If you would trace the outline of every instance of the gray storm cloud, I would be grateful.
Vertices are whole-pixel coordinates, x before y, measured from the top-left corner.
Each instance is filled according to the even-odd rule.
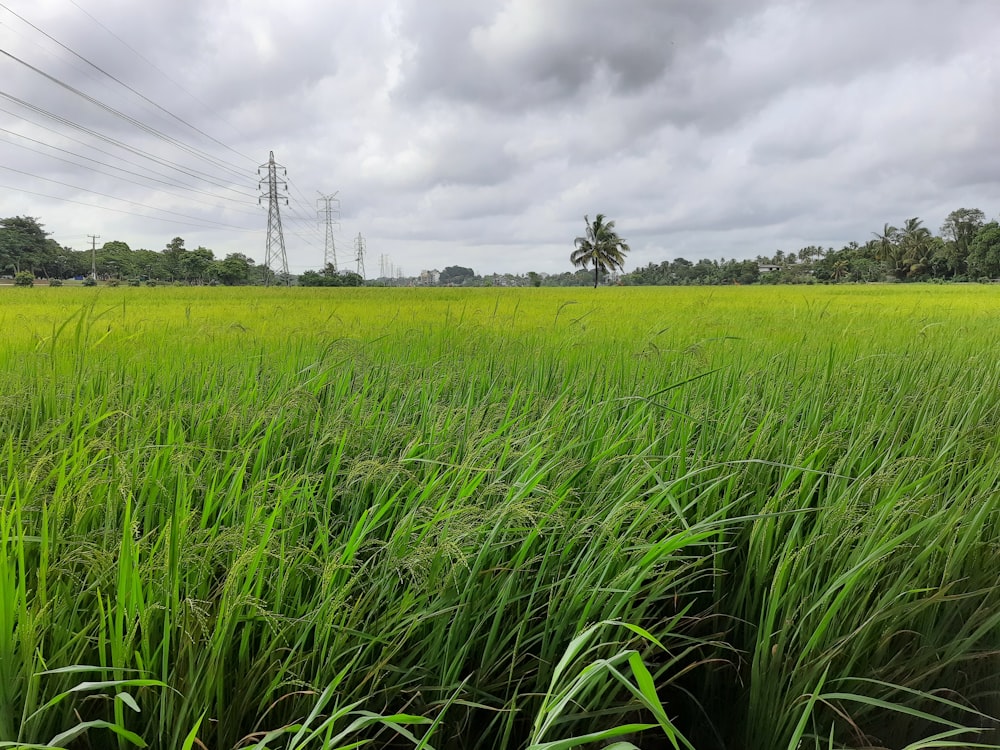
[[[563,271],[584,213],[607,212],[634,247],[628,266],[677,257],[743,257],[810,244],[835,245],[865,239],[885,222],[916,215],[933,227],[958,206],[978,206],[992,219],[1000,210],[1000,160],[992,143],[1000,125],[1000,73],[993,41],[1000,29],[1000,12],[991,0],[947,4],[904,0],[825,2],[602,0],[435,1],[309,2],[148,2],[46,0],[14,11],[170,113],[151,106],[7,13],[0,12],[0,46],[129,116],[218,160],[190,154],[100,109],[7,59],[0,61],[3,91],[142,151],[224,181],[231,189],[205,188],[214,198],[189,192],[202,178],[177,173],[172,187],[126,182],[115,168],[103,176],[82,158],[76,166],[54,160],[51,149],[1,134],[2,163],[30,174],[1,172],[3,215],[38,215],[57,239],[71,245],[90,232],[157,250],[176,234],[223,254],[240,251],[262,259],[266,213],[256,207],[257,167],[272,149],[289,174],[288,247],[297,270],[319,266],[323,242],[315,211],[316,192],[341,191],[341,246],[362,231],[372,254],[387,254],[408,272],[457,264],[488,271]],[[67,138],[89,136],[1,100],[0,127],[93,158],[106,158]],[[230,227],[173,223],[155,207]],[[145,209],[94,194],[99,192],[149,207]],[[161,170],[138,157],[137,171]]]

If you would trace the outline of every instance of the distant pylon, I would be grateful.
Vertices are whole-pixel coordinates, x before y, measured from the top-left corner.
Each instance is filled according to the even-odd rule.
[[[357,273],[364,279],[366,275],[364,262],[365,248],[365,241],[360,231],[355,241],[355,245],[357,269]]]
[[[268,222],[265,261],[265,284],[270,284],[273,271],[272,265],[279,262],[281,271],[285,284],[290,283],[287,255],[283,235],[279,206],[281,200],[285,200],[287,207],[289,198],[279,194],[279,185],[287,192],[287,181],[277,177],[277,169],[282,169],[283,175],[287,177],[287,170],[275,163],[273,151],[271,150],[268,163],[260,166],[257,171],[260,176],[260,169],[267,169]],[[265,179],[260,179],[259,186],[263,185]],[[259,196],[259,203],[264,196]]]
[[[325,242],[323,267],[332,266],[333,270],[337,269],[334,234],[333,229],[334,225],[339,226],[339,222],[335,217],[339,218],[340,210],[340,200],[336,197],[338,191],[330,195],[319,193],[320,197],[319,201],[324,204],[318,211],[319,217],[325,221],[326,238]]]

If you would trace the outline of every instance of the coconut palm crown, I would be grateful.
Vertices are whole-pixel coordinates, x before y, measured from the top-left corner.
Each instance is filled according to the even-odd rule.
[[[594,269],[594,285],[597,289],[600,273],[614,268],[623,269],[624,256],[630,249],[624,240],[615,232],[615,221],[607,221],[603,214],[597,214],[593,222],[589,221],[589,216],[585,216],[586,235],[575,239],[574,244],[576,249],[571,253],[570,259],[573,265],[585,268],[592,263]]]

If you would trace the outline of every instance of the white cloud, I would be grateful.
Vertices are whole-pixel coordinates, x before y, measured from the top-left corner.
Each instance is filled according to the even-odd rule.
[[[111,36],[69,0],[39,0],[14,10],[163,109],[143,101],[6,12],[0,11],[0,46],[128,115],[205,153],[190,154],[86,102],[8,59],[0,60],[0,89],[65,119],[60,123],[1,98],[0,127],[77,153],[78,167],[54,160],[52,150],[0,132],[0,163],[36,177],[0,170],[2,214],[38,215],[58,240],[79,247],[87,233],[159,250],[175,234],[217,251],[263,256],[266,210],[257,207],[257,167],[272,149],[291,181],[285,222],[291,263],[298,270],[320,265],[323,239],[316,221],[316,192],[339,191],[344,215],[337,245],[345,251],[359,231],[367,237],[370,256],[385,254],[408,271],[459,264],[489,271],[564,271],[584,214],[607,213],[632,245],[631,265],[677,257],[751,257],[757,253],[865,239],[884,222],[917,215],[935,228],[952,208],[976,205],[993,218],[1000,209],[1000,155],[992,144],[1000,125],[1000,74],[994,42],[1000,19],[991,0],[945,4],[923,0],[819,2],[607,0],[432,0],[233,2],[90,0],[85,9],[121,39]],[[116,159],[117,147],[71,127],[74,122],[168,162],[158,165],[133,152],[126,165]],[[146,214],[147,219],[46,199],[24,190]],[[183,214],[186,219],[95,195],[95,191]],[[93,142],[108,155],[67,138]]]

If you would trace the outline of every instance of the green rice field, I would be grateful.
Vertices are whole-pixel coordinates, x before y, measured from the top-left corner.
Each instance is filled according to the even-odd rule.
[[[0,747],[305,748],[431,748],[451,750],[899,748],[986,747],[1000,738],[1000,420],[1000,289],[984,285],[842,285],[827,287],[521,289],[3,288],[0,298]]]

